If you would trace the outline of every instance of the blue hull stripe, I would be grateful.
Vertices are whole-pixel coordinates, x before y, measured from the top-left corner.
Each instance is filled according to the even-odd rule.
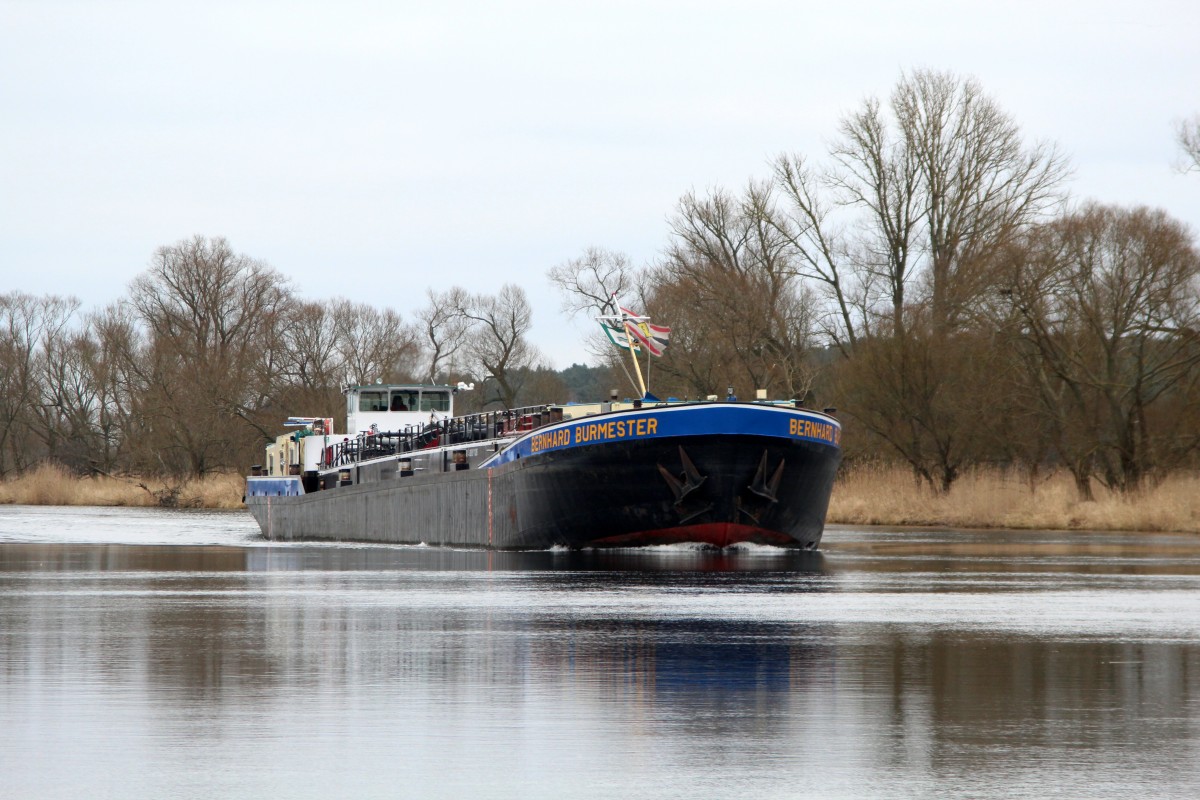
[[[598,415],[542,427],[522,437],[480,466],[491,467],[546,452],[613,442],[674,437],[753,435],[798,440],[840,448],[841,425],[832,418],[792,408],[754,405],[706,404],[702,405],[655,408]]]

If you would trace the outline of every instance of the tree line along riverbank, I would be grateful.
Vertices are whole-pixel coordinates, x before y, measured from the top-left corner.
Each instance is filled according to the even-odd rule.
[[[831,524],[1070,530],[1120,530],[1200,533],[1200,475],[1177,473],[1134,494],[1100,490],[1092,501],[1080,501],[1072,477],[1063,471],[1034,476],[1017,470],[989,469],[972,470],[959,479],[952,493],[935,492],[913,478],[912,471],[896,465],[859,465],[843,471],[835,486],[827,519]],[[47,465],[0,483],[0,504],[194,508],[235,510],[243,508],[244,477],[234,474],[216,474],[180,481],[122,476],[76,477],[56,465]]]

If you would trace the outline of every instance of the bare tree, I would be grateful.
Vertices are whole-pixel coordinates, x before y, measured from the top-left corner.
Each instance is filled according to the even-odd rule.
[[[0,477],[13,469],[22,470],[47,452],[34,444],[39,440],[52,451],[59,432],[56,410],[44,408],[44,379],[48,360],[47,348],[60,341],[79,306],[78,299],[53,296],[38,297],[19,292],[0,294]],[[54,427],[47,429],[46,422],[51,422]]]
[[[281,411],[310,416],[327,416],[337,418],[341,430],[345,410],[340,391],[348,372],[339,335],[339,325],[330,302],[296,302],[288,311],[281,329],[282,341],[279,364],[281,386],[273,393]]]
[[[285,323],[281,327],[282,346],[277,359],[280,384],[274,391],[274,404],[286,412],[345,419],[341,391],[347,383],[368,383],[375,380],[410,381],[417,376],[421,354],[416,327],[405,323],[397,312],[343,299],[329,301],[293,303],[287,310]]]
[[[416,326],[426,354],[426,365],[423,372],[428,383],[435,383],[449,373],[455,371],[456,362],[466,342],[470,328],[470,321],[461,313],[469,304],[469,299],[465,290],[458,286],[444,292],[438,292],[431,289],[427,291],[427,304],[418,312]]]
[[[842,119],[839,139],[830,151],[836,165],[827,178],[829,185],[835,189],[840,203],[860,209],[865,213],[856,231],[856,243],[850,255],[862,273],[861,283],[868,291],[867,303],[873,306],[872,290],[878,286],[890,311],[890,326],[894,335],[903,336],[906,305],[909,300],[909,290],[919,259],[918,235],[922,210],[921,201],[920,160],[904,136],[890,133],[878,99],[865,100],[862,109]]]
[[[785,253],[805,278],[823,289],[828,302],[823,329],[851,360],[867,340],[869,351],[853,366],[840,367],[844,405],[938,489],[947,490],[986,437],[986,421],[975,417],[967,390],[982,391],[990,387],[987,375],[966,379],[987,352],[975,324],[996,294],[996,253],[1056,207],[1068,167],[1052,145],[1024,143],[1017,126],[974,81],[924,69],[901,77],[887,103],[871,97],[843,120],[830,150],[831,164],[824,170],[809,169],[801,157],[780,156],[774,164],[774,182],[784,200],[773,219],[791,246]],[[889,428],[877,411],[904,415]]]
[[[725,393],[727,385],[748,394],[759,388],[790,397],[804,397],[812,387],[814,371],[808,359],[812,326],[812,305],[799,286],[768,301],[769,294],[753,274],[730,273],[711,266],[696,265],[684,273],[664,269],[655,273],[648,307],[655,318],[671,322],[671,343],[664,358],[649,361],[659,371],[658,390],[691,397]]]
[[[279,336],[291,299],[286,280],[269,266],[233,251],[224,238],[206,239],[198,236],[157,250],[148,270],[132,282],[128,302],[146,333],[143,342],[130,341],[127,363],[140,383],[135,412],[142,419],[143,464],[152,459],[171,472],[202,474],[249,455],[249,449],[266,435],[271,422],[260,417],[277,377]]]
[[[852,351],[866,323],[870,278],[865,271],[857,269],[850,256],[848,241],[843,231],[831,218],[831,207],[822,197],[827,179],[813,171],[801,156],[780,155],[773,164],[773,181],[785,201],[785,208],[777,208],[769,220],[790,246],[794,268],[803,279],[818,286],[832,308],[819,317],[817,322],[821,331],[847,356]]]
[[[505,284],[497,295],[482,294],[464,297],[465,301],[456,311],[471,324],[470,333],[463,351],[468,367],[487,381],[482,390],[493,393],[484,395],[483,403],[498,402],[505,408],[514,408],[521,388],[523,371],[533,366],[537,358],[537,351],[526,338],[532,319],[532,311],[524,290],[514,284]]]
[[[559,291],[562,298],[562,309],[571,319],[582,313],[592,318],[607,313],[606,307],[614,295],[624,302],[631,302],[631,296],[643,297],[635,279],[636,274],[628,255],[600,247],[588,247],[580,257],[569,260],[549,270],[548,279]],[[589,353],[603,362],[610,363],[621,356],[598,326],[585,344]]]
[[[776,223],[773,188],[767,183],[754,182],[739,197],[719,189],[702,198],[691,192],[683,197],[671,222],[673,238],[663,262],[653,273],[648,294],[650,313],[672,324],[671,346],[660,369],[683,383],[677,388],[687,394],[723,393],[728,384],[747,394],[757,389],[803,395],[811,385],[811,370],[806,361],[815,314],[791,255],[792,243]]]
[[[774,216],[775,226],[790,243],[789,257],[805,277],[823,288],[833,308],[824,330],[848,355],[857,339],[884,321],[891,335],[904,335],[905,309],[911,303],[928,302],[933,330],[946,333],[958,330],[993,288],[993,252],[1061,202],[1060,187],[1068,172],[1064,158],[1049,144],[1024,145],[1018,127],[976,83],[943,72],[921,71],[901,77],[886,107],[874,97],[843,119],[830,152],[832,163],[825,170],[812,170],[800,156],[780,156],[774,163],[774,183],[786,201]]]
[[[1036,144],[1026,149],[1017,125],[972,79],[962,80],[948,73],[921,70],[902,78],[890,100],[907,150],[912,152],[917,165],[921,190],[922,240],[927,260],[926,278],[934,331],[953,331],[970,311],[972,304],[993,288],[990,254],[1062,201],[1060,187],[1068,172],[1064,157],[1050,144]]]
[[[92,386],[95,393],[95,432],[99,442],[99,449],[94,455],[99,470],[107,472],[115,468],[128,466],[129,438],[135,427],[133,410],[135,393],[143,389],[128,355],[137,352],[139,337],[136,323],[127,304],[117,302],[89,315],[88,326],[95,344],[94,356],[90,364]]]
[[[1033,356],[1027,363],[1045,410],[1057,424],[1055,438],[1074,473],[1082,497],[1091,497],[1087,479],[1094,473],[1109,486],[1132,492],[1153,471],[1176,466],[1200,446],[1200,429],[1195,426],[1200,374],[1200,257],[1188,229],[1159,210],[1091,205],[1032,232],[1023,246],[1009,251],[1013,258],[1005,275],[1012,304],[1022,323],[1021,336]]]
[[[918,160],[902,135],[892,134],[878,99],[871,98],[841,122],[838,138],[831,147],[832,166],[819,173],[808,167],[802,157],[781,155],[773,163],[773,181],[787,202],[772,219],[791,245],[791,255],[804,277],[822,288],[834,307],[823,330],[845,355],[850,356],[858,339],[873,329],[878,305],[883,304],[893,332],[903,336],[904,316],[913,277],[919,265],[918,232],[921,211]],[[840,224],[835,222],[835,210],[855,209],[861,213]]]
[[[333,302],[331,310],[338,343],[337,347],[344,370],[344,380],[348,382],[367,383],[380,379],[385,381],[412,380],[417,373],[420,350],[417,328],[405,324],[398,313],[390,309],[379,310],[369,305],[343,300]]]
[[[1190,119],[1178,122],[1176,128],[1176,140],[1180,150],[1180,159],[1178,167],[1181,172],[1200,171],[1200,113]]]
[[[558,288],[563,298],[562,310],[572,317],[580,313],[601,313],[613,295],[623,296],[635,290],[634,270],[631,262],[626,254],[595,246],[586,248],[582,256],[567,261],[549,270],[548,275],[550,282]]]
[[[95,366],[101,354],[86,320],[83,326],[61,331],[46,340],[38,360],[40,397],[35,407],[37,423],[36,430],[48,457],[72,469],[83,471],[92,471],[105,468],[105,448],[97,427],[100,395]]]
[[[948,493],[966,465],[981,457],[988,429],[994,422],[997,407],[991,398],[1000,396],[1003,351],[991,337],[969,332],[951,337],[933,337],[926,320],[908,319],[909,335],[869,337],[861,340],[853,358],[837,364],[834,389],[847,400],[845,412],[898,454],[924,483],[937,492]]]

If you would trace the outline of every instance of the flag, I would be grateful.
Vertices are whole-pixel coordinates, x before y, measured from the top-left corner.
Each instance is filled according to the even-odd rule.
[[[618,306],[613,297],[606,306],[604,310],[613,312],[599,319],[608,339],[617,346],[628,350],[631,344],[635,353],[644,350],[657,357],[661,357],[669,341],[670,328],[650,323],[647,318],[623,307]]]

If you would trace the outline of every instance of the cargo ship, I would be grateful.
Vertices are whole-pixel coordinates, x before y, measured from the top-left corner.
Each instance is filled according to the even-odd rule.
[[[334,433],[332,418],[291,418],[294,429],[267,448],[266,461],[248,476],[245,503],[269,540],[319,539],[513,550],[557,548],[625,547],[694,542],[719,548],[746,543],[815,550],[819,543],[841,450],[841,426],[831,409],[811,410],[794,401],[740,401],[731,396],[694,401],[660,400],[646,391],[638,368],[638,399],[585,404],[553,404],[454,416],[455,395],[469,386],[363,384],[346,386],[347,432]],[[637,368],[636,351],[660,352],[669,332],[619,308],[617,329]]]
[[[266,463],[247,479],[246,504],[269,540],[321,539],[513,549],[572,548],[695,542],[720,547],[745,542],[812,549],[819,543],[840,453],[841,426],[833,415],[782,402],[717,400],[548,405],[453,417],[453,390],[450,386],[372,385],[346,387],[349,408],[346,434],[333,433],[330,419],[293,418],[296,428],[268,448]]]

